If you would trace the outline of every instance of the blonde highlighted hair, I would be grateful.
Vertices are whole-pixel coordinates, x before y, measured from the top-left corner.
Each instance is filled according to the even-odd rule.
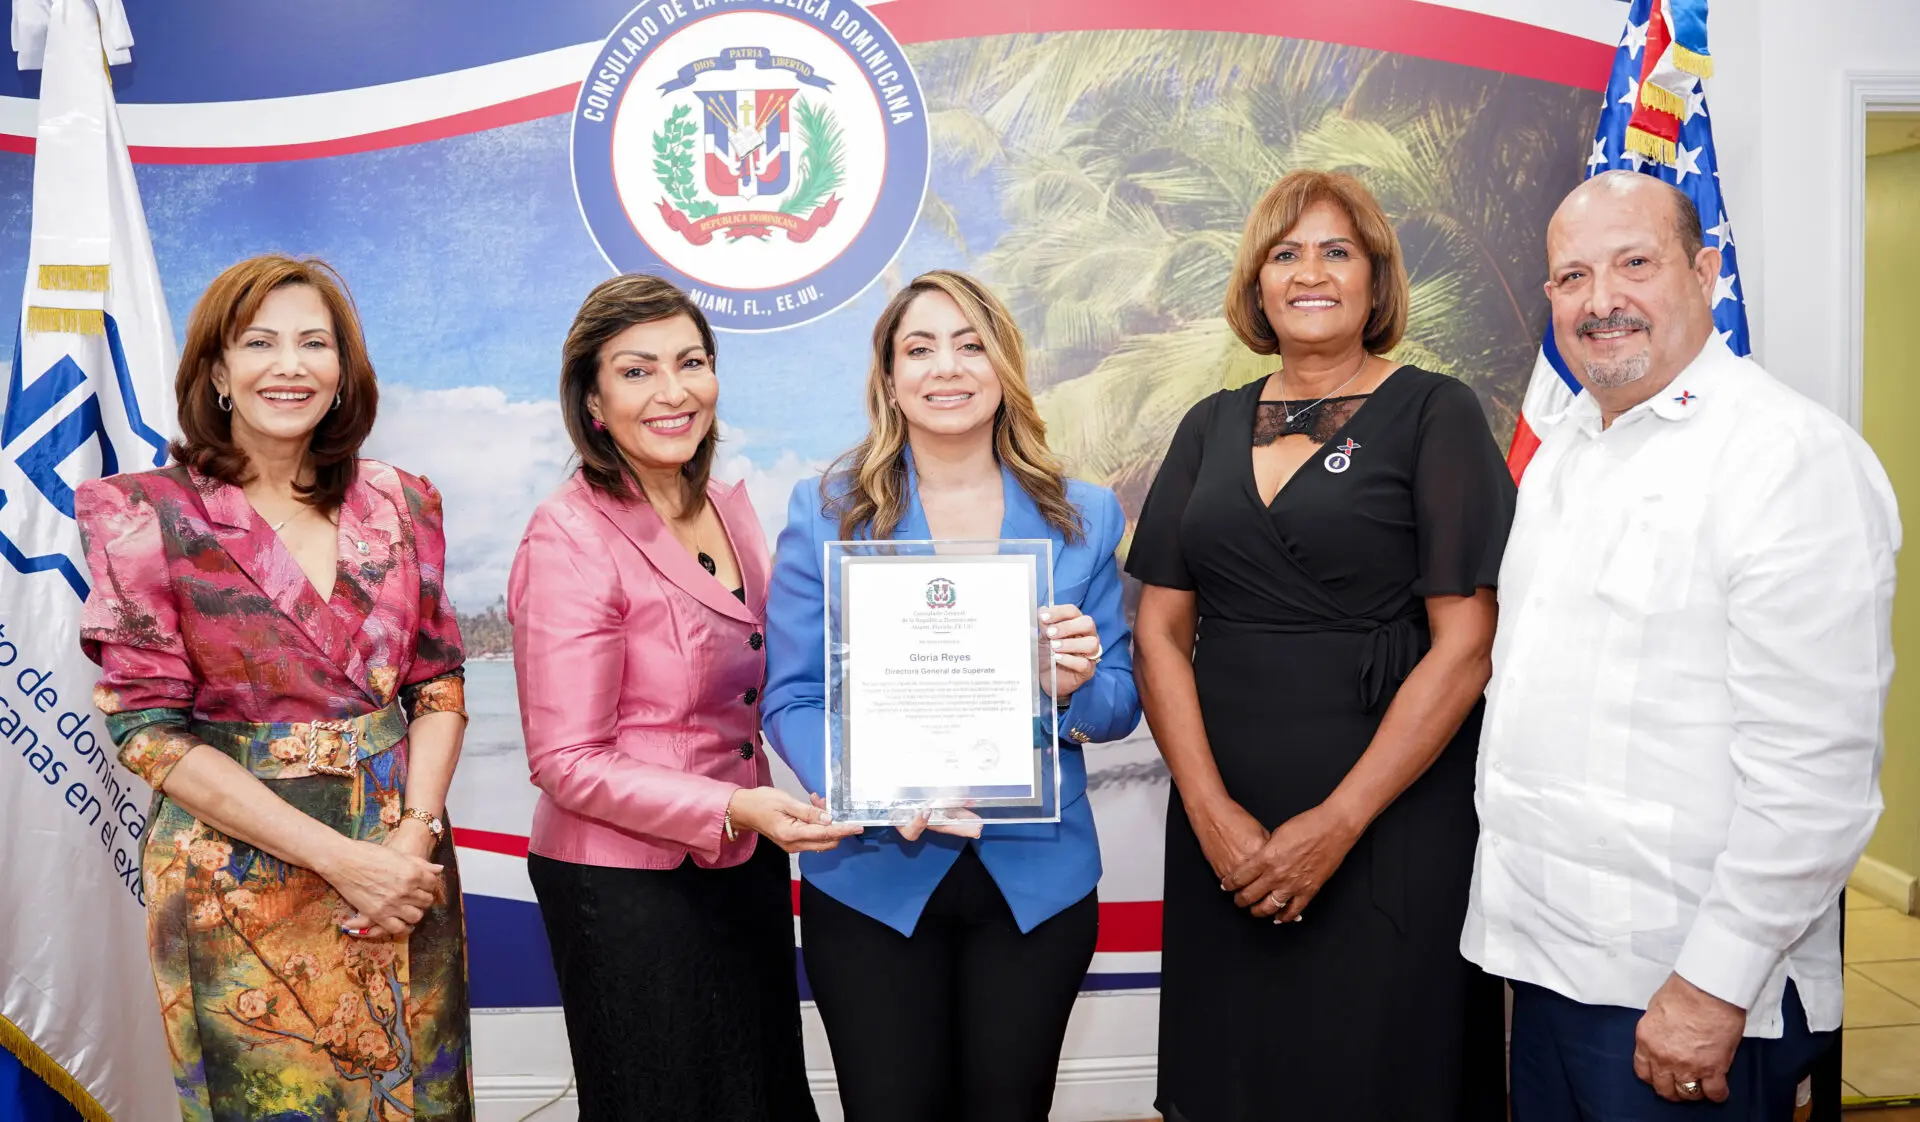
[[[837,461],[822,482],[823,510],[837,519],[842,540],[890,538],[906,515],[908,430],[905,418],[889,392],[893,374],[895,336],[909,307],[924,294],[938,292],[952,298],[977,334],[1000,383],[1002,398],[993,421],[995,454],[1050,524],[1075,543],[1084,537],[1079,513],[1068,498],[1065,472],[1046,444],[1044,427],[1027,380],[1024,340],[1008,309],[979,282],[957,271],[935,270],[917,277],[890,300],[875,325],[865,401],[870,427],[867,437]]]

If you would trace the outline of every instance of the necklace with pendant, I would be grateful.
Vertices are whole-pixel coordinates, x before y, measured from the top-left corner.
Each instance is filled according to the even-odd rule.
[[[1323,403],[1339,394],[1353,383],[1364,370],[1368,356],[1363,355],[1362,361],[1351,376],[1329,393],[1296,411],[1292,407],[1292,403],[1284,399],[1281,403],[1285,417],[1286,435],[1307,433],[1317,410]],[[1283,366],[1279,374],[1283,399],[1286,397],[1287,387],[1286,374]]]

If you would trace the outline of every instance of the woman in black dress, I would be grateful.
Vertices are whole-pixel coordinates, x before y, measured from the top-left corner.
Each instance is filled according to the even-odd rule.
[[[1126,569],[1144,583],[1135,632],[1136,670],[1148,721],[1176,782],[1168,812],[1158,1108],[1170,1119],[1198,1122],[1266,1122],[1275,1119],[1477,1122],[1504,1118],[1502,990],[1457,952],[1475,843],[1474,761],[1495,620],[1494,586],[1515,492],[1474,392],[1460,381],[1382,358],[1404,331],[1409,293],[1397,241],[1376,201],[1354,178],[1302,171],[1277,182],[1249,217],[1227,301],[1228,319],[1250,348],[1282,357],[1281,372],[1199,402],[1181,422],[1140,516]]]

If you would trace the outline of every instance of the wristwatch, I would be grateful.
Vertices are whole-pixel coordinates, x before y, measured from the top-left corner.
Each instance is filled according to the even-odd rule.
[[[402,818],[418,820],[426,825],[436,840],[440,839],[444,836],[445,827],[440,818],[427,811],[417,808],[405,808],[402,813]]]

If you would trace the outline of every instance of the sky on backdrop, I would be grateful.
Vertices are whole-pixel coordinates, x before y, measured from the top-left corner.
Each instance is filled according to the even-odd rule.
[[[319,255],[338,267],[355,296],[383,391],[381,418],[367,452],[430,477],[445,496],[450,540],[449,581],[461,610],[480,610],[503,594],[513,549],[533,507],[564,478],[568,450],[555,403],[560,346],[581,297],[612,271],[592,241],[574,198],[569,157],[569,117],[548,118],[411,146],[321,159],[238,165],[140,165],[135,168],[178,340],[193,301],[221,269],[251,254],[272,251]],[[860,437],[869,334],[887,294],[878,282],[839,311],[801,327],[770,334],[720,336],[722,457],[717,476],[745,481],[771,541],[784,521],[789,489]],[[31,157],[0,154],[0,298],[19,308],[30,233]],[[992,171],[970,176],[954,163],[936,162],[933,187],[952,207],[975,254],[990,248],[1004,230]],[[896,260],[900,277],[967,263],[955,243],[921,226]],[[6,323],[0,345],[10,354],[14,322]]]

